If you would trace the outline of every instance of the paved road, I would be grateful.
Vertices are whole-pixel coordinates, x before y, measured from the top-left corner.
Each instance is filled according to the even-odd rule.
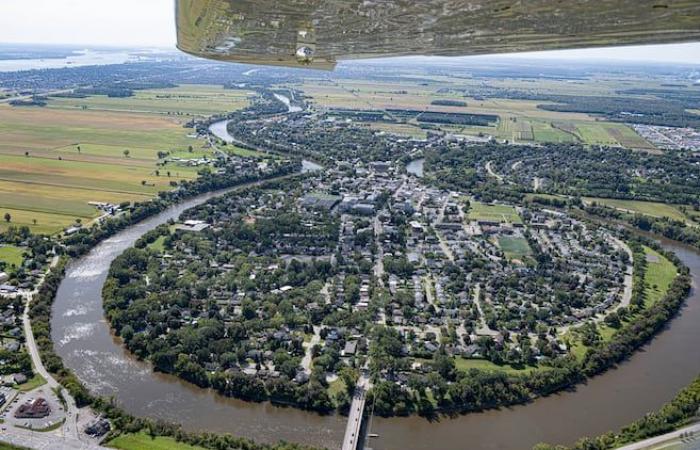
[[[361,375],[357,383],[354,394],[349,413],[348,420],[342,446],[342,450],[356,450],[360,436],[367,391],[370,387],[370,379],[365,375]]]
[[[51,432],[35,432],[13,427],[7,427],[7,430],[0,432],[0,441],[23,447],[39,450],[107,450],[106,448],[91,443],[78,440],[67,436],[63,437]]]
[[[68,439],[72,441],[80,442],[80,434],[77,422],[78,416],[78,410],[74,398],[64,389],[60,385],[44,366],[34,337],[29,316],[30,307],[33,298],[37,293],[44,280],[42,279],[34,290],[25,294],[27,298],[23,315],[22,317],[24,332],[26,340],[26,346],[32,360],[34,370],[46,380],[49,387],[61,389],[66,403],[66,421],[60,432]],[[24,431],[13,427],[9,427],[2,434],[4,439],[6,434],[13,434],[18,433],[26,438]],[[59,260],[56,256],[52,261],[50,266],[55,267]],[[56,436],[51,438],[55,440]]]
[[[618,450],[644,450],[661,447],[663,444],[676,445],[674,448],[689,449],[700,449],[700,422],[696,424],[659,436],[642,441],[619,448]]]

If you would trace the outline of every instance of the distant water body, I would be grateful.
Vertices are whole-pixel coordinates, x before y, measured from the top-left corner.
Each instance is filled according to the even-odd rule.
[[[54,69],[70,67],[79,67],[99,65],[120,64],[138,61],[139,58],[125,51],[99,51],[83,50],[65,58],[22,59],[18,60],[0,60],[0,72],[9,72],[42,69]]]

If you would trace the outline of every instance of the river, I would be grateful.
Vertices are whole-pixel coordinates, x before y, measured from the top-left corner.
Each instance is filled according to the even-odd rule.
[[[220,139],[229,144],[235,144],[236,140],[228,131],[227,126],[230,120],[222,120],[224,121],[219,121],[212,124],[209,127],[210,132]],[[302,162],[302,173],[306,173],[311,172],[322,170],[323,168],[322,166],[312,161],[304,159]]]
[[[274,442],[282,439],[311,445],[339,448],[345,424],[342,416],[323,416],[294,409],[228,399],[184,382],[172,376],[154,373],[149,364],[135,360],[112,335],[102,313],[101,291],[112,260],[130,246],[144,233],[221,192],[191,199],[120,233],[98,245],[86,256],[70,264],[58,291],[52,315],[52,336],[57,352],[84,383],[95,393],[114,397],[121,406],[134,415],[154,417],[183,424],[186,429],[231,433],[265,442]],[[700,297],[700,253],[678,243],[663,241],[664,247],[675,252],[692,271],[694,287],[690,299],[669,327],[628,361],[570,392],[565,392],[535,401],[531,404],[430,422],[418,417],[385,419],[373,418],[371,432],[380,436],[370,445],[377,450],[420,449],[462,450],[467,449],[526,450],[539,441],[570,444],[582,436],[599,434],[622,426],[659,407],[700,373]]]

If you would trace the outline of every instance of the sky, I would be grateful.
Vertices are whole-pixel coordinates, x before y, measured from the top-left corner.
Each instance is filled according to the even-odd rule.
[[[173,48],[175,44],[174,0],[0,0],[0,43],[73,44],[84,46],[115,46],[126,47],[135,46],[164,47]],[[527,58],[641,61],[700,63],[700,43],[688,44],[542,52],[517,54],[518,58]]]

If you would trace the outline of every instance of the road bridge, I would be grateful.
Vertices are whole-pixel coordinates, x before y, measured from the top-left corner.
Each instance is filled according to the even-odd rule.
[[[366,400],[366,395],[371,386],[371,382],[365,374],[360,376],[355,389],[348,417],[348,420],[342,446],[342,450],[358,450],[359,444],[362,440],[360,435],[362,426]]]

